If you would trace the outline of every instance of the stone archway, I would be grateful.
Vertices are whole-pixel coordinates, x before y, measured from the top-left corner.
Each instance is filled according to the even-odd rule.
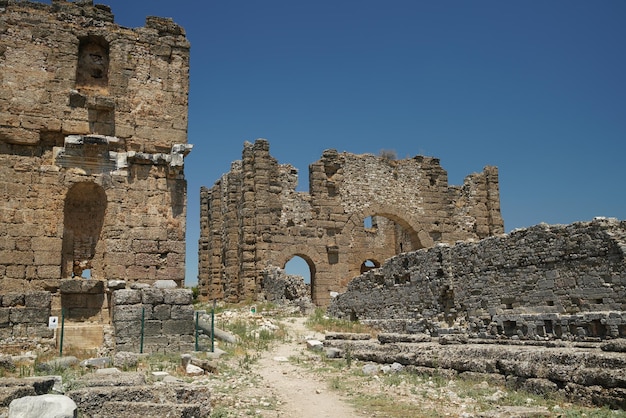
[[[378,268],[382,265],[381,264],[380,262],[374,259],[368,258],[361,264],[360,271],[361,274],[373,269]]]
[[[412,251],[426,247],[417,231],[421,230],[422,226],[409,216],[403,216],[399,213],[399,209],[378,205],[372,205],[361,212],[356,212],[350,217],[343,234],[351,238],[350,257],[349,261],[352,278],[380,265],[386,259],[401,253]]]
[[[64,210],[64,222],[62,254],[62,278],[81,277],[88,274],[92,278],[93,259],[96,254],[96,247],[100,237],[107,205],[107,199],[104,189],[100,186],[91,182],[75,183],[68,191],[65,199]]]
[[[310,284],[309,282],[311,301],[316,304],[316,300],[316,272],[317,274],[316,264],[313,257],[309,255],[310,249],[308,249],[304,246],[294,246],[296,247],[287,248],[281,252],[277,260],[280,267],[284,270],[287,263],[295,257],[299,257],[306,262],[310,273]]]

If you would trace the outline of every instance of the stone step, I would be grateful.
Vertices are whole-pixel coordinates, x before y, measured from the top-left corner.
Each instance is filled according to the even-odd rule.
[[[102,410],[98,413],[98,417],[103,418],[136,417],[167,418],[202,418],[200,405],[196,404],[151,403],[149,402],[118,402],[108,401],[103,404]]]

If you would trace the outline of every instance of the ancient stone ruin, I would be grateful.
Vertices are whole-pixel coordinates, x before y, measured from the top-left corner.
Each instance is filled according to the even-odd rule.
[[[148,17],[144,27],[129,29],[117,25],[109,7],[88,1],[53,0],[51,4],[0,0],[0,259],[1,329],[8,327],[17,335],[29,334],[37,328],[44,334],[49,315],[63,316],[70,322],[89,322],[102,325],[111,324],[112,292],[127,284],[147,286],[159,280],[171,280],[182,287],[185,273],[186,184],[182,161],[192,148],[187,142],[189,67],[189,43],[182,28],[168,19]]]
[[[354,358],[386,364],[398,363],[423,373],[451,375],[460,374],[502,383],[511,388],[522,388],[532,393],[552,395],[556,393],[578,402],[624,409],[626,405],[626,311],[626,221],[609,218],[597,218],[589,222],[579,222],[568,225],[540,225],[472,243],[464,242],[451,246],[443,244],[394,257],[378,269],[369,271],[351,281],[346,291],[331,302],[328,311],[330,315],[371,324],[381,331],[376,340],[366,338],[359,342],[355,336],[329,336],[328,345],[349,353]]]
[[[226,174],[210,189],[201,188],[201,234],[199,242],[199,285],[202,297],[213,299],[223,299],[233,302],[256,298],[262,291],[262,270],[270,265],[282,268],[294,256],[302,257],[308,264],[311,274],[312,300],[319,305],[328,305],[331,292],[343,292],[352,278],[397,254],[460,240],[476,240],[503,233],[503,222],[501,218],[497,167],[486,167],[483,172],[469,175],[462,186],[449,186],[446,171],[441,168],[437,158],[419,156],[399,161],[388,156],[358,155],[326,149],[320,160],[309,166],[309,193],[296,191],[297,170],[289,164],[280,164],[269,154],[269,142],[261,139],[244,145],[242,160],[234,162],[230,172]]]
[[[508,235],[488,238],[476,243],[459,243],[453,246],[440,244],[433,248],[403,254],[393,258],[379,269],[369,271],[351,281],[346,292],[332,301],[328,312],[335,316],[370,322],[387,331],[436,335],[460,332],[478,338],[489,338],[591,340],[626,337],[626,221],[599,218],[590,222],[580,222],[565,226],[541,224],[527,229],[515,231]]]

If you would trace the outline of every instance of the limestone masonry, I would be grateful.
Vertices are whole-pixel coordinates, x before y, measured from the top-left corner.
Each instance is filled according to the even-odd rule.
[[[51,5],[33,2],[0,0],[0,278],[0,292],[45,290],[57,294],[62,279],[89,277],[94,281],[114,280],[151,283],[159,279],[167,279],[183,285],[185,269],[186,185],[183,170],[183,158],[192,148],[187,142],[189,67],[189,43],[182,28],[169,19],[148,17],[144,27],[129,29],[117,25],[109,7],[88,1],[53,0]],[[57,313],[60,307],[55,296],[52,308]]]
[[[309,193],[296,191],[297,170],[289,164],[280,164],[269,154],[269,142],[261,139],[244,145],[242,160],[234,162],[230,172],[226,174],[210,189],[201,188],[201,233],[199,243],[199,285],[202,297],[224,299],[233,302],[254,298],[262,291],[263,268],[270,266],[283,267],[294,256],[302,257],[310,267],[312,300],[319,305],[328,305],[331,292],[343,292],[353,277],[397,254],[460,240],[477,240],[503,233],[503,222],[501,218],[497,167],[486,167],[483,172],[469,175],[462,186],[449,186],[446,172],[435,158],[419,156],[399,161],[385,156],[357,155],[327,149],[320,160],[309,166]]]
[[[580,222],[565,226],[543,224],[513,232],[509,235],[489,238],[476,243],[459,243],[453,246],[439,245],[433,248],[404,254],[395,257],[379,269],[368,271],[350,283],[346,292],[335,299],[328,308],[331,315],[370,322],[388,331],[408,333],[427,333],[432,335],[463,334],[478,338],[592,340],[626,337],[626,222],[610,218],[598,218],[590,222]]]

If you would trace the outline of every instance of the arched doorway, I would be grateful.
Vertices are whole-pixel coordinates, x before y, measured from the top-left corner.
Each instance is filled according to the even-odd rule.
[[[309,294],[314,304],[315,302],[315,266],[312,260],[305,255],[301,254],[295,254],[288,259],[283,268],[283,270],[289,275],[296,275],[302,277],[304,282],[309,288]]]
[[[66,278],[77,277],[93,278],[92,261],[96,253],[96,247],[99,240],[104,221],[104,217],[107,204],[107,198],[103,188],[95,183],[84,182],[75,184],[68,190],[65,200],[64,211],[64,223],[62,265],[62,277]]]
[[[303,277],[304,283],[310,285],[311,283],[311,273],[310,268],[308,264],[305,259],[301,257],[296,255],[291,258],[285,265],[284,269],[287,274],[292,275],[297,275]]]

